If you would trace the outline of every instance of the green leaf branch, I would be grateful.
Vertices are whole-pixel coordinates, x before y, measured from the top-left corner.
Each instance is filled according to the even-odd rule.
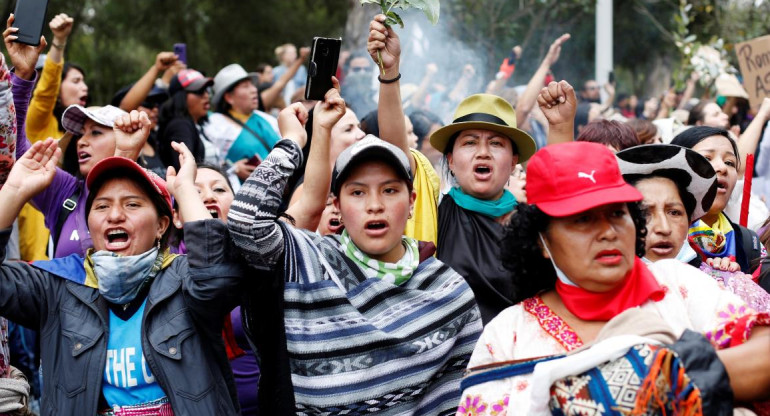
[[[395,7],[402,10],[417,9],[423,12],[430,22],[434,25],[438,22],[440,11],[440,5],[439,0],[360,0],[362,5],[369,4],[376,4],[380,6],[382,14],[386,16],[385,26],[390,27],[397,24],[403,29],[404,23],[399,14],[394,11]],[[381,71],[381,75],[385,75],[380,51],[378,51],[378,63]]]

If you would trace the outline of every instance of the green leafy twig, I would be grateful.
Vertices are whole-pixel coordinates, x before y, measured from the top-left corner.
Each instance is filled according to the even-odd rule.
[[[438,21],[440,12],[440,5],[439,0],[360,0],[362,5],[367,4],[378,4],[382,12],[386,17],[385,25],[389,28],[394,25],[398,24],[401,28],[405,27],[402,18],[393,9],[397,7],[402,10],[407,10],[411,8],[421,10],[426,16],[431,23],[435,25]],[[379,67],[381,71],[381,75],[385,76],[381,53],[379,50],[377,53]]]

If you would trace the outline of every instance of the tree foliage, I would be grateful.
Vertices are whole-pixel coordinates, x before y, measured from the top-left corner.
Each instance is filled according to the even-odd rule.
[[[66,50],[66,60],[80,64],[85,69],[93,104],[106,104],[115,92],[123,86],[138,79],[153,64],[156,54],[161,51],[171,51],[174,43],[186,43],[189,66],[212,76],[221,68],[230,63],[239,63],[252,72],[260,62],[277,64],[273,51],[277,46],[289,42],[302,46],[310,46],[313,36],[342,37],[348,7],[347,0],[242,0],[237,2],[206,0],[50,0],[47,15],[48,21],[57,13],[66,13],[75,18],[75,26]],[[6,16],[13,11],[15,1],[9,0],[5,7]],[[46,24],[44,34],[50,42],[51,33]]]
[[[361,7],[360,0],[243,0],[239,2],[204,0],[49,0],[48,20],[56,13],[65,12],[75,17],[75,27],[66,52],[66,59],[81,64],[86,70],[93,104],[105,104],[119,88],[137,79],[151,66],[158,51],[171,50],[174,43],[183,42],[188,45],[189,65],[211,75],[226,64],[238,62],[251,71],[261,62],[277,64],[273,52],[276,46],[288,42],[308,46],[313,36],[344,36],[343,49],[360,49],[365,46],[369,18],[379,9],[375,6]],[[501,61],[514,45],[521,45],[524,51],[513,80],[518,84],[526,83],[553,40],[566,31],[572,34],[553,70],[556,76],[578,84],[594,75],[595,12],[596,0],[441,0],[441,20],[434,29],[424,19],[416,19],[406,11],[403,15],[408,21],[404,33],[418,23],[424,22],[426,30],[438,30],[462,44],[462,49],[454,43],[433,42],[430,46],[436,54],[446,56],[447,63],[439,69],[448,73],[460,71],[462,64],[472,61],[484,79],[491,79]],[[722,37],[729,57],[736,63],[732,48],[735,43],[770,33],[770,1],[740,0],[686,0],[690,6],[686,22],[681,19],[680,0],[614,0],[614,59],[620,93],[658,93],[672,82],[672,74],[682,63],[681,51],[676,47],[676,36],[686,29],[685,37],[694,36],[696,41],[705,44]],[[6,17],[13,9],[15,0],[7,0],[3,10]],[[410,62],[416,69],[428,62]],[[50,41],[51,34],[46,25],[44,33]]]

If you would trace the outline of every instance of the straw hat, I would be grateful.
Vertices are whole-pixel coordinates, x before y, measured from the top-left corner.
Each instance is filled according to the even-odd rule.
[[[535,153],[536,149],[535,141],[529,134],[517,128],[516,115],[515,111],[507,101],[500,97],[488,94],[477,94],[466,98],[459,105],[455,113],[453,122],[439,129],[431,135],[430,142],[433,147],[443,153],[452,137],[460,131],[475,129],[488,130],[500,133],[512,140],[518,150],[519,158],[519,163],[525,162]]]

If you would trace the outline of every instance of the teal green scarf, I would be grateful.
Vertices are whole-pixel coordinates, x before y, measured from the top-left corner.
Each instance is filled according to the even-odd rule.
[[[371,258],[360,250],[351,240],[347,230],[344,230],[341,237],[341,242],[347,256],[355,262],[358,266],[362,268],[369,277],[377,277],[389,283],[396,285],[400,285],[408,280],[416,269],[419,264],[419,253],[417,241],[409,237],[403,236],[402,241],[406,249],[404,257],[398,263],[387,263],[377,260]]]
[[[511,212],[518,203],[514,195],[506,189],[498,200],[482,200],[469,195],[465,193],[458,187],[452,187],[448,193],[457,205],[464,209],[494,218],[498,218]]]

